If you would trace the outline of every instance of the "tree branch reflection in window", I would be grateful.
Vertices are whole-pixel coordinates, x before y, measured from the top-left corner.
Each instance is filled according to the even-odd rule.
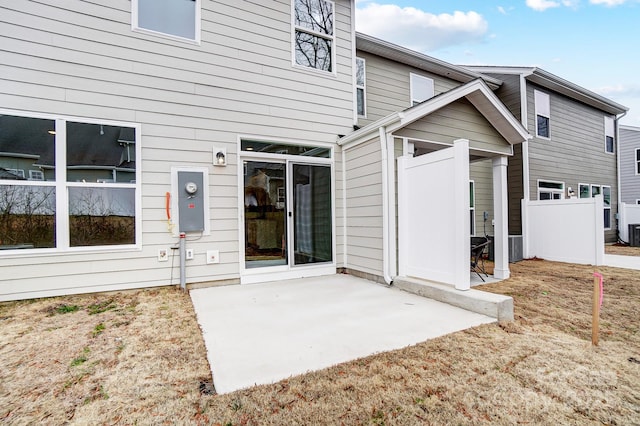
[[[334,39],[334,3],[324,0],[295,0],[295,58],[296,64],[330,72],[333,71],[332,56],[332,50]]]

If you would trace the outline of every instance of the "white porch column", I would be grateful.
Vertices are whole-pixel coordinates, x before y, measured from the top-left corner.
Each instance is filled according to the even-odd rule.
[[[499,279],[507,279],[510,275],[508,253],[508,205],[507,182],[507,156],[501,156],[492,159],[493,169],[493,189],[494,211],[494,258],[495,262],[494,271],[494,276]]]

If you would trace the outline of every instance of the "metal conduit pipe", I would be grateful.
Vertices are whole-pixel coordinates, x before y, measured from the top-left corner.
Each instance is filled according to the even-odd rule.
[[[180,268],[180,285],[182,290],[186,292],[186,243],[186,235],[183,231],[181,234],[180,232],[179,246]]]

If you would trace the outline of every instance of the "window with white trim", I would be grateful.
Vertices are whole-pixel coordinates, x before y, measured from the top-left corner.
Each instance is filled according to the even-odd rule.
[[[366,116],[366,66],[365,68],[366,63],[364,59],[356,57],[356,83],[357,115],[362,117]]]
[[[640,199],[636,199],[636,204],[639,205],[640,205]]]
[[[535,109],[536,119],[536,136],[543,138],[550,138],[550,99],[549,95],[538,90],[534,90]]]
[[[136,30],[153,33],[157,35],[167,36],[200,43],[200,26],[201,0],[132,0],[132,28]]]
[[[579,184],[579,198],[591,198],[591,192],[590,185],[588,184],[581,184],[583,183]]]
[[[538,200],[555,200],[564,199],[564,189],[565,185],[564,182],[546,181],[538,180]]]
[[[604,229],[606,230],[611,229],[611,186],[601,186],[602,192],[603,200],[604,216]]]
[[[636,172],[636,175],[640,175],[640,148],[636,148],[635,153]]]
[[[294,64],[327,72],[334,72],[334,49],[335,45],[334,14],[335,7],[334,2],[326,0],[293,0],[293,56]]]
[[[474,181],[469,181],[469,186],[470,208],[470,235],[473,236],[475,235],[475,185]]]
[[[614,122],[613,118],[609,117],[604,117],[605,141],[605,152],[610,153],[615,153],[615,139]]]
[[[602,194],[603,199],[604,217],[604,229],[611,229],[611,187],[607,185],[583,184],[579,184],[579,198],[592,198],[598,195]]]
[[[434,80],[430,78],[419,75],[418,74],[410,73],[410,87],[411,107],[418,104],[433,97],[434,95]]]
[[[29,170],[29,180],[33,180],[42,181],[44,180],[44,172],[40,170]]]
[[[63,250],[76,247],[118,246],[131,247],[136,244],[141,221],[136,211],[140,203],[140,192],[137,185],[139,170],[135,164],[139,154],[139,126],[135,124],[73,120],[59,117],[23,116],[4,113],[0,118],[0,253],[8,253],[18,249],[56,249]],[[17,168],[30,170],[29,179],[6,171]]]

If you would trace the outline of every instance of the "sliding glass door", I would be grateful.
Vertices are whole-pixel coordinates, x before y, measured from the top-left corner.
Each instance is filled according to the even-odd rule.
[[[295,265],[301,265],[326,262],[332,262],[332,219],[331,196],[331,168],[326,165],[291,164],[292,189],[293,247],[293,261]]]
[[[245,269],[269,267],[297,266],[333,262],[333,254],[331,166],[283,161],[243,161],[244,169],[244,235]]]
[[[245,268],[251,268],[284,265],[288,264],[287,259],[286,182],[286,162],[244,161],[244,210],[245,244]]]

